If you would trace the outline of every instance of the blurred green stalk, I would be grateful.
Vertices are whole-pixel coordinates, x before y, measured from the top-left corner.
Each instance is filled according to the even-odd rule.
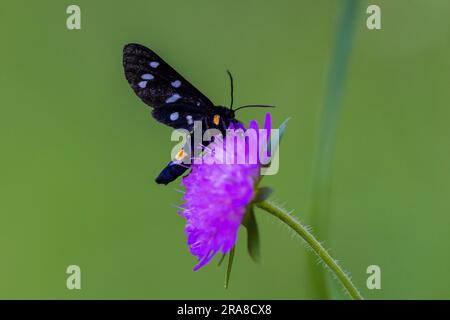
[[[349,56],[351,50],[357,10],[358,6],[358,0],[345,0],[342,14],[340,19],[336,36],[336,43],[330,66],[320,124],[313,176],[312,185],[311,214],[311,224],[319,237],[326,241],[330,239],[329,234],[331,210],[330,211],[331,182],[331,170],[333,159],[336,134],[341,107],[341,101],[347,73]],[[319,298],[327,299],[331,298],[329,276],[322,268],[317,268],[316,261],[310,261],[310,265],[312,278],[312,287],[317,289],[317,294]]]

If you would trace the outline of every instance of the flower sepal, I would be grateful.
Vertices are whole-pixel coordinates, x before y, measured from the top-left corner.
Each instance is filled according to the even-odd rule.
[[[254,197],[253,195],[252,203],[254,204],[262,202],[268,199],[271,194],[273,193],[273,189],[270,187],[259,187],[255,192]]]
[[[250,203],[247,208],[244,216],[242,221],[242,225],[246,228],[247,234],[247,248],[249,255],[254,262],[259,263],[260,261],[260,240],[258,227],[254,210],[254,204]]]

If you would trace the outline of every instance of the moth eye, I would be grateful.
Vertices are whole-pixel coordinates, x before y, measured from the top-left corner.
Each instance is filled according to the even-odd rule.
[[[167,98],[165,102],[167,103],[171,103],[175,102],[182,97],[178,94],[173,94],[173,95],[168,98]]]
[[[147,80],[153,80],[154,78],[155,77],[151,74],[143,74],[141,77],[142,79]]]
[[[193,124],[193,119],[191,115],[187,115],[186,118],[187,122],[189,125]]]
[[[170,114],[170,120],[172,121],[176,121],[179,117],[179,113],[177,112],[172,112],[174,113]]]
[[[171,82],[171,85],[175,88],[179,88],[181,86],[181,82],[180,80],[176,80],[176,81]]]
[[[220,117],[221,116],[217,114],[215,115],[214,115],[213,119],[213,123],[217,126],[219,125]]]
[[[153,68],[157,68],[158,67],[160,63],[156,61],[153,61],[148,64]]]

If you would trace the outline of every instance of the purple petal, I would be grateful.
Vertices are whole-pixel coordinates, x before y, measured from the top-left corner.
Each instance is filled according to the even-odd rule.
[[[193,164],[191,173],[182,179],[182,184],[186,189],[184,195],[181,216],[186,219],[185,231],[190,251],[198,260],[198,264],[194,267],[195,271],[210,262],[217,252],[228,253],[234,246],[237,240],[239,230],[246,208],[253,198],[254,190],[254,185],[259,176],[259,164],[223,164],[216,162],[212,164]],[[234,150],[224,150],[225,153],[233,152],[234,159],[237,159],[237,155],[248,151],[248,146],[238,143]],[[211,143],[205,153],[211,153],[207,150],[217,150],[225,145],[216,141]],[[258,132],[258,123],[253,120],[248,126]],[[266,115],[265,128],[270,125],[270,115]],[[243,124],[239,122],[236,125],[238,129],[246,130]],[[221,152],[216,152],[208,155],[216,159]],[[234,129],[235,125],[230,124],[229,128]]]

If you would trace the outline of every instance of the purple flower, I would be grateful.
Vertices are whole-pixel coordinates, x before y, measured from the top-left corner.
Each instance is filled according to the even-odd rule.
[[[191,173],[181,181],[186,190],[183,199],[182,210],[181,214],[186,220],[185,230],[190,251],[199,261],[195,267],[194,271],[207,264],[214,256],[219,251],[224,254],[228,253],[234,246],[237,240],[238,231],[245,213],[247,205],[251,202],[254,195],[254,187],[259,178],[260,166],[257,162],[253,164],[245,163],[241,164],[237,163],[223,163],[224,156],[233,156],[235,160],[239,154],[248,156],[248,146],[244,143],[236,143],[232,151],[223,147],[228,139],[233,138],[238,140],[246,138],[238,132],[221,139],[215,139],[208,147],[205,155],[214,158],[217,162],[210,164],[205,163],[199,164],[193,163]],[[270,113],[266,113],[264,128],[270,133],[271,125]],[[248,128],[255,129],[257,133],[259,128],[256,121],[252,119]],[[266,139],[258,139],[258,150],[267,143],[268,134]],[[244,129],[242,125],[238,127]]]

